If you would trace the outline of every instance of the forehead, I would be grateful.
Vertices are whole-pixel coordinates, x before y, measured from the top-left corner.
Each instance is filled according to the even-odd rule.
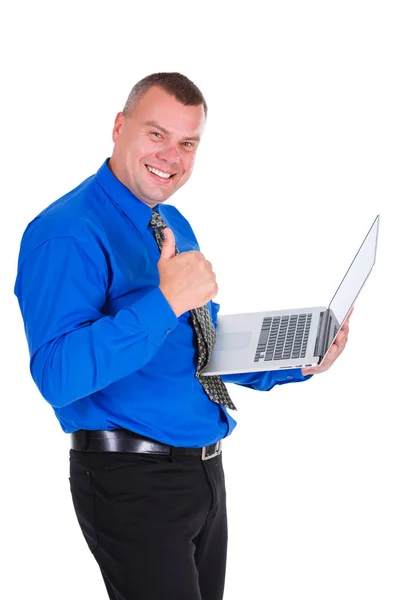
[[[184,105],[173,96],[167,93],[161,88],[156,85],[147,90],[137,104],[132,113],[132,120],[136,126],[145,127],[146,122],[151,121],[158,124],[169,132],[183,137],[187,137],[191,135],[196,135],[201,136],[205,126],[205,117],[203,105],[191,106]]]

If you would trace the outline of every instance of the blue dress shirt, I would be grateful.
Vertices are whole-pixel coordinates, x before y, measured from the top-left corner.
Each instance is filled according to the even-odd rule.
[[[30,372],[40,392],[52,407],[64,431],[124,428],[174,446],[199,447],[211,444],[230,434],[237,424],[225,408],[211,401],[195,376],[197,346],[188,311],[177,318],[159,288],[158,262],[160,254],[153,232],[149,225],[152,209],[134,196],[113,174],[106,159],[98,172],[42,211],[27,227],[22,237],[15,288],[24,322],[30,355]],[[270,390],[274,385],[309,379],[298,369],[222,376],[223,380],[258,390]],[[190,224],[173,205],[160,204],[156,208],[173,231],[180,252],[200,249]],[[219,305],[211,301],[208,305],[216,327]]]

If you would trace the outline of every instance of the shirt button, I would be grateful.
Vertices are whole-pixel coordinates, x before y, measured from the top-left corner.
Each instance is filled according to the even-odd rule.
[[[288,380],[292,380],[293,378],[293,376],[289,375],[287,377]]]
[[[170,333],[171,329],[167,329],[165,332],[166,335]]]

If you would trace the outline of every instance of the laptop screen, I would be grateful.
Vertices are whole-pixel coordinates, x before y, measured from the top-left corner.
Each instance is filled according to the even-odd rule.
[[[341,326],[355,301],[365,282],[375,262],[377,241],[379,224],[379,216],[378,214],[347,272],[333,297],[329,306],[336,318],[340,326]]]

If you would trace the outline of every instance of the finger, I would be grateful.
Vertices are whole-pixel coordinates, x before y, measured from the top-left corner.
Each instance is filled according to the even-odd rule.
[[[342,345],[337,347],[336,354],[335,353],[335,358],[336,358],[343,352],[345,348],[345,344]]]
[[[342,343],[338,344],[335,343],[336,348],[335,353],[332,358],[336,359],[344,350],[347,342],[347,339],[344,339]]]
[[[328,359],[331,360],[336,360],[337,357],[341,354],[344,349],[344,345],[339,345],[335,343],[331,348],[327,355]]]
[[[310,374],[314,374],[314,371],[309,368],[303,368],[301,371],[303,376],[306,376]]]
[[[170,228],[166,228],[163,230],[164,236],[164,242],[162,247],[160,260],[163,260],[173,258],[175,255],[175,237],[173,232]]]
[[[351,318],[347,318],[343,323],[342,327],[349,327],[350,319]]]
[[[336,357],[339,351],[339,348],[335,341],[335,343],[331,346],[324,360],[330,360],[335,357]]]
[[[348,324],[351,316],[352,316],[352,314],[354,310],[354,306],[353,306],[347,316],[345,322],[344,320],[344,324]]]
[[[349,322],[347,319],[343,324],[341,328],[341,332],[342,331],[344,330],[347,331],[349,330]]]
[[[318,366],[316,367],[302,368],[301,371],[303,376],[309,375],[310,374],[314,374],[318,372]]]
[[[348,321],[344,321],[342,325],[339,330],[338,335],[342,333],[344,333],[348,334],[349,328],[349,323]]]
[[[335,342],[335,344],[339,345],[343,345],[347,339],[347,332],[345,331],[340,331],[336,337]]]
[[[339,348],[337,344],[333,344],[329,352],[329,355],[334,356],[338,353]]]

